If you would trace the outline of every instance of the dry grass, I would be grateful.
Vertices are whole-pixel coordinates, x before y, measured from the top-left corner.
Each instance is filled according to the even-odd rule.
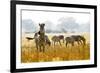
[[[56,61],[68,61],[72,60],[70,61],[75,60],[85,60],[90,59],[90,49],[89,38],[89,34],[87,33],[85,33],[81,35],[84,35],[87,41],[87,43],[83,48],[83,45],[78,45],[76,42],[74,47],[73,45],[73,47],[69,44],[67,48],[66,49],[65,43],[61,42],[62,46],[61,46],[58,44],[56,44],[56,46],[51,45],[51,46],[46,45],[45,52],[38,52],[35,46],[34,40],[30,41],[29,42],[26,38],[25,40],[25,36],[26,36],[28,35],[24,35],[22,39],[22,43],[21,54],[21,61],[22,63],[26,63],[30,62],[28,63],[33,62],[41,62]],[[51,38],[51,37],[54,35],[49,35],[50,40]],[[32,34],[31,35],[32,37]]]

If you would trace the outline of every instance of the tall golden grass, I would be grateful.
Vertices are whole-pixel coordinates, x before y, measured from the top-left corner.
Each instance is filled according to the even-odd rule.
[[[61,46],[58,44],[55,45],[55,47],[52,43],[51,46],[46,45],[45,48],[45,52],[38,52],[36,48],[34,40],[29,41],[26,39],[24,38],[27,36],[31,36],[32,38],[33,34],[27,34],[29,35],[25,34],[23,35],[22,38],[21,53],[21,62],[23,63],[38,62],[43,62],[58,61],[65,61],[80,60],[86,60],[90,59],[90,43],[89,45],[90,38],[89,33],[81,33],[81,35],[82,35],[86,38],[87,42],[86,40],[86,44],[85,46],[81,45],[78,45],[76,42],[74,46],[72,46],[69,44],[67,48],[65,45],[65,43],[61,42],[62,45]],[[49,37],[50,40],[53,35],[48,35]],[[64,33],[64,36],[66,36],[70,34],[65,35]]]

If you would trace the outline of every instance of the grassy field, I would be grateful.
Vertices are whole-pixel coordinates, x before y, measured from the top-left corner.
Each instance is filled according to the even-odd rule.
[[[35,35],[33,34],[26,34],[22,35],[22,39],[21,52],[21,62],[24,63],[37,62],[41,62],[56,61],[65,61],[80,60],[86,60],[90,59],[90,43],[89,45],[90,38],[89,33],[69,33],[65,34],[65,33],[62,35],[67,36],[78,34],[83,35],[86,39],[86,44],[83,48],[83,45],[78,45],[76,42],[75,45],[73,47],[69,44],[67,48],[66,49],[65,43],[61,42],[62,46],[61,46],[58,44],[54,45],[56,46],[51,45],[51,46],[46,45],[45,52],[38,52],[35,46],[35,44],[34,40],[29,41],[26,39],[24,38],[27,36],[32,37]],[[52,39],[50,38],[56,34],[46,34],[48,35],[50,40]],[[56,35],[58,35],[57,33]]]

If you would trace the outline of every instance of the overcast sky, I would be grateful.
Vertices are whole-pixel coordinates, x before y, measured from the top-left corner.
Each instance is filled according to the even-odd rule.
[[[23,32],[34,32],[38,30],[39,28],[38,24],[41,23],[45,23],[46,27],[45,25],[45,29],[48,31],[53,31],[51,32],[56,31],[60,31],[58,32],[67,31],[76,31],[85,32],[89,32],[90,28],[89,27],[90,23],[89,25],[90,21],[90,14],[88,13],[76,13],[62,12],[51,12],[37,11],[22,11],[22,28]]]

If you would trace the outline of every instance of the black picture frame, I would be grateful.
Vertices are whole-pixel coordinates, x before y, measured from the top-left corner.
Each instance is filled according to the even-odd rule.
[[[10,38],[11,44],[10,42],[11,49],[10,53],[11,52],[10,56],[11,58],[10,64],[11,64],[10,68],[11,70],[9,71],[14,72],[25,72],[34,71],[38,71],[53,70],[57,70],[61,69],[59,70],[64,69],[73,69],[86,68],[97,67],[97,6],[93,5],[85,5],[73,4],[69,4],[55,3],[41,2],[26,1],[11,1],[10,7],[11,13],[10,12],[11,17],[10,20],[11,24],[11,28],[10,32],[11,32]],[[94,43],[95,41],[94,46],[95,50],[94,51],[94,64],[85,65],[81,65],[67,66],[62,66],[52,67],[48,67],[34,68],[30,68],[20,69],[16,69],[16,6],[17,4],[24,5],[30,5],[45,6],[60,7],[65,7],[78,8],[93,9],[94,11]]]

